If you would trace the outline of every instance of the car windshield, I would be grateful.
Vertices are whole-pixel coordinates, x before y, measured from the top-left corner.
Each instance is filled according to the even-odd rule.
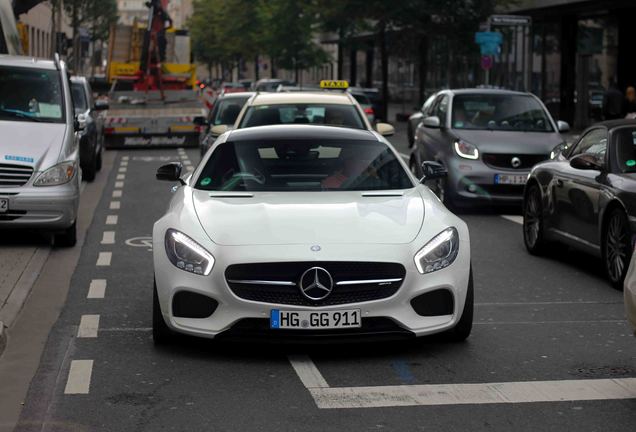
[[[412,182],[392,151],[383,143],[375,141],[308,140],[283,140],[279,141],[253,141],[229,142],[219,145],[214,151],[197,179],[196,188],[213,191],[342,191],[407,189],[413,187]]]
[[[64,107],[60,75],[58,71],[54,70],[35,69],[1,66],[0,71],[0,119],[6,120],[50,122],[64,122]]]
[[[85,112],[88,108],[86,97],[83,85],[80,83],[71,83],[71,92],[74,108],[76,113],[81,112]]]
[[[354,105],[329,104],[279,104],[275,105],[261,105],[249,107],[238,128],[244,128],[257,126],[283,124],[301,124],[324,125],[345,127],[357,129],[366,129],[363,121],[358,111]]]
[[[616,151],[615,152],[615,158],[618,171],[624,173],[636,173],[636,128],[632,127],[625,127],[616,130],[614,133],[614,139]]]
[[[456,95],[453,100],[452,127],[456,129],[511,131],[538,132],[554,132],[553,126],[547,114],[539,102],[533,96],[526,95],[476,94]]]
[[[219,100],[215,105],[211,114],[210,124],[214,125],[233,125],[241,110],[246,102],[250,98],[247,96],[245,97],[238,97],[223,99]]]

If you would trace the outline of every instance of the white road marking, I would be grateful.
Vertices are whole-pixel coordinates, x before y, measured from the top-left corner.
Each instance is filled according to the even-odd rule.
[[[93,366],[93,360],[72,360],[64,393],[67,394],[88,394],[90,389],[90,384]]]
[[[112,210],[116,210],[120,209],[121,205],[120,201],[111,201],[110,203],[110,207],[108,207]]]
[[[80,323],[77,334],[77,338],[97,338],[98,334],[100,315],[82,315]]]
[[[512,222],[522,225],[523,223],[523,218],[522,216],[514,215],[501,215],[501,217]]]
[[[106,231],[103,233],[103,237],[101,241],[101,244],[114,244],[115,242],[115,231]]]
[[[100,252],[96,263],[97,266],[110,266],[112,257],[112,252]]]
[[[129,160],[129,156],[123,156],[122,159],[123,161],[127,161]]]
[[[118,170],[119,173],[126,173],[127,171],[127,167],[120,167]]]
[[[120,164],[120,166],[128,166],[128,161],[122,161]]]
[[[105,292],[107,285],[107,281],[104,279],[95,279],[91,281],[87,298],[90,299],[101,299],[105,297]]]
[[[124,187],[124,181],[116,181],[114,187],[120,189]]]
[[[114,190],[112,194],[113,199],[114,198],[118,198],[122,197],[122,191],[120,190]]]
[[[472,323],[475,325],[542,325],[547,324],[552,325],[556,324],[560,325],[571,324],[578,324],[576,325],[585,324],[614,323],[627,324],[626,320],[563,320],[561,321],[557,320],[552,321],[481,321]]]
[[[125,180],[126,176],[125,174],[118,174],[116,177],[117,180]]]
[[[305,355],[290,355],[288,358],[292,366],[307,389],[318,388],[329,388],[328,384],[309,356]]]
[[[106,219],[106,225],[116,225],[118,222],[118,216],[116,215],[108,215]]]

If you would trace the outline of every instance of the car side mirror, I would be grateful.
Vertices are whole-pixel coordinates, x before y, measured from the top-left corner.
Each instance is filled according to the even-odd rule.
[[[215,125],[210,130],[212,135],[219,136],[228,131],[229,129],[230,128],[226,125]]]
[[[557,127],[559,132],[562,133],[569,132],[570,130],[570,126],[568,122],[562,121],[559,120],[557,123]]]
[[[601,171],[603,169],[603,165],[599,162],[597,158],[592,155],[588,154],[580,154],[570,159],[570,167],[581,170],[597,170]]]
[[[77,133],[78,132],[85,130],[87,121],[87,118],[85,114],[79,114],[75,117],[74,124],[74,129]]]
[[[197,126],[203,127],[208,125],[208,122],[205,117],[201,116],[198,116],[193,119],[193,124]]]
[[[441,123],[439,117],[435,116],[430,116],[425,118],[422,122],[423,125],[428,128],[439,128],[441,127]]]
[[[448,172],[444,166],[440,163],[432,161],[425,161],[421,164],[423,175],[422,181],[427,180],[425,181],[443,178],[447,177]]]
[[[380,135],[385,136],[393,136],[395,133],[395,129],[391,124],[385,123],[377,123],[376,126],[376,130]]]
[[[156,180],[175,181],[181,181],[182,164],[179,162],[173,162],[162,166],[157,169],[156,176]]]
[[[94,110],[99,111],[108,110],[109,108],[109,102],[105,100],[97,100],[95,101]]]

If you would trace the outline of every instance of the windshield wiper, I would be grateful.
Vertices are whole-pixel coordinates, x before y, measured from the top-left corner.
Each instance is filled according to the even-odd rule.
[[[14,118],[26,119],[27,120],[35,122],[42,122],[42,120],[34,116],[30,113],[25,112],[20,110],[15,110],[3,108],[0,108],[0,114],[3,114],[8,115]]]

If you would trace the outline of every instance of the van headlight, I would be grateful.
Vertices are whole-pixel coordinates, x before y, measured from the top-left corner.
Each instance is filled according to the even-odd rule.
[[[418,270],[421,274],[431,273],[449,266],[453,263],[457,256],[459,251],[459,236],[457,231],[454,227],[450,227],[440,233],[431,240],[421,249],[417,253],[414,258],[415,263]]]
[[[72,180],[76,172],[76,162],[63,162],[48,169],[41,173],[34,182],[34,186],[55,186],[65,184]]]
[[[192,273],[205,276],[209,275],[213,267],[215,260],[212,254],[192,239],[179,231],[172,229],[166,231],[165,242],[165,247],[167,255],[172,264],[182,270]]]

